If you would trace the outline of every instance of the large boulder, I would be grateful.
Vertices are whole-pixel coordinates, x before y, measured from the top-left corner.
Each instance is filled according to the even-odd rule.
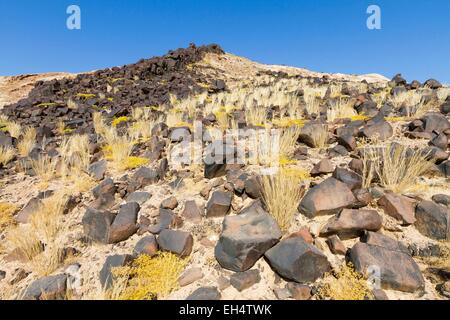
[[[31,283],[31,284],[26,290],[23,296],[22,295],[22,300],[62,300],[66,298],[67,279],[67,275],[63,274],[52,276],[48,276],[37,280]]]
[[[84,231],[84,234],[89,240],[106,244],[109,243],[111,226],[114,220],[115,215],[110,212],[97,210],[92,208],[88,208],[85,214],[82,219],[82,223]]]
[[[414,292],[424,288],[424,279],[418,266],[409,254],[396,248],[401,248],[400,245],[393,245],[392,241],[379,240],[374,244],[359,242],[349,251],[349,259],[352,263],[357,271],[368,277],[379,277],[371,280],[379,283],[383,289],[389,289],[407,292]],[[383,247],[383,241],[388,243],[388,246]]]
[[[327,237],[331,235],[338,235],[342,239],[348,239],[361,236],[366,230],[371,231],[377,231],[381,229],[382,225],[382,217],[374,210],[358,210],[344,209],[342,212],[330,219],[320,232],[320,236]]]
[[[378,122],[374,122],[376,123],[366,125],[361,131],[361,135],[366,138],[371,139],[378,139],[382,141],[386,140],[393,136],[394,132],[392,127],[388,122],[384,121],[380,121]]]
[[[324,254],[314,246],[305,242],[302,238],[298,237],[290,238],[282,241],[265,253],[265,256],[272,267],[279,275],[287,279],[295,281],[299,283],[311,283],[323,276],[324,273],[330,271],[331,267],[329,262]]]
[[[357,202],[357,200],[350,189],[347,185],[334,178],[328,178],[320,184],[309,190],[300,203],[298,210],[306,216],[312,218],[319,215],[331,215],[340,211],[341,209],[350,207]]]
[[[429,113],[422,117],[421,121],[423,122],[423,130],[426,132],[432,133],[434,131],[440,133],[450,128],[450,123],[446,117],[442,114],[432,112],[434,113]]]
[[[257,260],[261,258],[267,250],[274,246],[281,239],[282,234],[275,220],[257,203],[256,203],[236,216],[229,216],[224,219],[223,224],[223,230],[221,234],[215,250],[215,256],[220,265],[224,268],[237,272],[245,271],[253,267]]]
[[[416,208],[416,218],[417,220],[414,225],[420,233],[430,238],[437,240],[445,240],[450,239],[450,216],[449,212],[447,208],[436,203],[431,201],[421,201]]]
[[[385,213],[390,216],[402,223],[402,225],[411,225],[416,221],[415,217],[414,208],[414,201],[410,198],[392,193],[386,193],[383,197],[378,200],[378,205],[383,208]]]

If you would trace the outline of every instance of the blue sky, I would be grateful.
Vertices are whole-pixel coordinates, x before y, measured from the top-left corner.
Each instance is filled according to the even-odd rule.
[[[265,63],[282,64],[303,67],[316,71],[360,74],[377,72],[390,77],[400,71],[409,80],[417,79],[423,81],[431,77],[450,84],[450,1],[446,0],[307,0],[225,0],[219,1],[189,0],[16,0],[0,2],[0,75],[7,75],[56,71],[78,72],[131,63],[140,59],[163,54],[171,49],[187,46],[191,41],[198,44],[219,43],[226,51]],[[66,28],[66,8],[72,4],[80,5],[82,12],[82,30],[71,31]],[[380,5],[382,12],[382,30],[369,30],[366,26],[367,15],[366,10],[370,4]]]

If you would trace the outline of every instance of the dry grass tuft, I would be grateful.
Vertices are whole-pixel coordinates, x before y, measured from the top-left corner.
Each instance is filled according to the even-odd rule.
[[[328,127],[327,125],[320,125],[322,126],[318,126],[316,130],[312,133],[312,137],[313,143],[315,148],[320,149],[327,147],[329,138]]]
[[[87,135],[74,135],[70,137],[64,137],[61,143],[60,147],[62,159],[63,160],[65,173],[73,172],[73,170],[80,172],[87,172],[90,164],[89,139]]]
[[[0,233],[4,231],[5,229],[14,224],[14,215],[18,210],[19,208],[15,205],[10,203],[0,202]]]
[[[268,209],[269,212],[274,218],[283,232],[287,232],[289,229],[294,219],[294,216],[297,211],[297,207],[304,193],[304,189],[300,185],[301,180],[298,176],[290,174],[281,168],[276,175],[266,175],[262,177],[262,186],[263,200]]]
[[[363,183],[364,187],[370,186],[374,179],[377,179],[383,187],[397,193],[404,193],[413,190],[416,184],[417,178],[429,171],[433,164],[430,158],[429,154],[425,154],[422,150],[413,150],[398,144],[389,144],[384,147],[365,147],[362,158],[363,162]]]
[[[247,124],[257,126],[264,126],[267,120],[267,112],[265,108],[263,107],[253,106],[251,106],[245,109],[245,115]]]
[[[350,99],[344,98],[340,98],[336,100],[335,100],[333,104],[327,111],[327,117],[328,121],[332,122],[336,120],[337,119],[341,119],[348,118],[353,119],[358,116],[356,111],[354,109],[354,101]]]
[[[0,165],[6,166],[14,157],[15,155],[14,149],[13,149],[9,147],[1,146],[0,149]]]
[[[31,162],[31,166],[36,175],[39,177],[42,183],[47,183],[53,179],[56,175],[57,159],[51,157],[47,155],[41,155],[36,159],[32,159]]]
[[[161,299],[166,297],[174,290],[178,287],[178,279],[187,264],[187,260],[182,259],[171,253],[161,253],[153,258],[146,255],[142,255],[136,259],[130,267],[123,267],[112,269],[115,279],[112,292],[109,296],[118,300],[146,300]]]
[[[347,265],[343,265],[339,271],[325,277],[317,295],[320,299],[335,300],[358,300],[373,299],[373,295],[368,283],[360,273],[356,272],[351,264]]]
[[[301,127],[295,126],[290,127],[284,130],[280,137],[280,146],[279,150],[280,158],[283,159],[288,159],[292,157],[293,156],[296,149],[296,144],[301,132]]]
[[[36,138],[37,132],[36,134],[36,129],[31,127],[27,127],[24,131],[24,132],[17,146],[18,150],[20,156],[25,157],[27,157],[32,150],[36,142]]]

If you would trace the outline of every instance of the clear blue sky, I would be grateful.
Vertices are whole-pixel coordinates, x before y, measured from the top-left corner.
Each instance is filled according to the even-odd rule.
[[[1,0],[0,5],[0,75],[7,75],[56,71],[81,72],[135,62],[139,59],[164,54],[170,49],[187,46],[191,41],[197,44],[218,43],[228,52],[247,57],[263,63],[284,64],[307,68],[315,71],[353,73],[359,74],[377,72],[390,77],[401,71],[408,80],[417,79],[423,81],[431,77],[450,84],[450,0],[303,0],[208,0],[17,0],[11,1]],[[66,28],[66,8],[72,4],[80,5],[82,12],[82,30],[72,32]],[[371,4],[380,5],[382,12],[382,30],[372,31],[366,28],[366,9]]]

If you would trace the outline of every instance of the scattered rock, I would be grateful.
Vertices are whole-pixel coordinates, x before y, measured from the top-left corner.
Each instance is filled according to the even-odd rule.
[[[31,199],[18,213],[15,217],[15,220],[19,223],[25,224],[29,222],[29,218],[40,209],[43,203],[41,199],[37,197]]]
[[[406,292],[415,292],[424,288],[424,280],[419,268],[411,256],[402,252],[390,250],[380,246],[359,242],[350,250],[349,259],[353,264],[357,271],[367,276],[373,273],[377,274],[379,272],[380,278],[379,280],[382,288],[396,290]]]
[[[208,202],[206,208],[206,217],[210,218],[221,217],[225,217],[229,212],[231,208],[231,204],[233,195],[230,192],[216,191],[212,194],[211,198]]]
[[[300,203],[298,210],[306,216],[310,218],[320,215],[330,215],[338,212],[344,208],[350,207],[357,201],[350,189],[347,185],[334,178],[328,178],[320,184],[309,190]]]
[[[201,287],[196,290],[190,295],[186,298],[186,300],[197,301],[210,301],[219,300],[221,299],[221,295],[217,288],[215,287]]]
[[[358,174],[355,172],[342,168],[337,167],[333,174],[333,177],[338,180],[346,184],[351,190],[360,189],[362,186],[362,177]]]
[[[127,202],[135,202],[142,206],[142,205],[150,199],[152,195],[150,193],[146,192],[134,192],[130,194],[129,194],[126,199]]]
[[[447,206],[450,206],[450,197],[449,195],[441,194],[437,194],[432,197],[432,199],[435,203]]]
[[[313,244],[314,240],[313,237],[310,232],[307,228],[303,227],[298,231],[289,235],[287,238],[301,237],[304,241],[310,244]]]
[[[186,257],[190,255],[192,251],[193,243],[193,238],[191,234],[187,232],[171,230],[164,229],[160,234],[157,240],[159,246],[162,251],[167,251],[175,254],[181,257]]]
[[[121,206],[118,213],[115,218],[110,228],[109,243],[116,243],[127,240],[130,237],[138,230],[137,219],[140,208],[139,204],[135,202],[131,202]]]
[[[91,208],[88,208],[85,214],[82,219],[82,223],[84,231],[84,235],[90,240],[102,243],[109,243],[110,237],[111,226],[114,220],[115,216],[111,213],[107,211],[102,211]]]
[[[102,288],[107,289],[111,287],[113,283],[113,279],[112,268],[118,267],[122,267],[126,265],[132,261],[133,257],[130,255],[113,255],[107,257],[99,275],[100,281]]]
[[[264,255],[264,253],[278,242],[282,235],[277,223],[260,205],[255,205],[239,215],[226,217],[223,222],[223,230],[221,234],[215,250],[215,256],[220,265],[224,268],[237,272],[242,272],[248,270],[253,267],[257,260]]]
[[[186,201],[182,215],[183,217],[184,218],[192,223],[200,223],[202,220],[202,215],[203,217],[202,211],[194,200],[189,200],[191,201]]]
[[[320,176],[321,175],[328,174],[333,172],[335,167],[334,166],[332,162],[328,159],[324,159],[317,163],[311,171],[310,173],[312,177]]]
[[[376,138],[382,141],[386,140],[393,136],[394,132],[392,127],[388,122],[384,121],[379,121],[381,122],[377,122],[370,125],[366,125],[361,131],[361,135],[364,137],[368,139],[372,139]]]
[[[174,210],[178,205],[178,199],[177,201],[176,197],[172,196],[172,197],[165,199],[161,204],[161,208],[166,209]]]
[[[255,284],[259,282],[260,282],[261,278],[259,270],[247,270],[249,271],[242,272],[238,272],[231,275],[230,280],[231,285],[240,292],[247,289],[251,287]]]
[[[262,197],[262,192],[261,185],[259,177],[252,177],[250,178],[245,180],[244,186],[245,190],[245,192],[249,197],[253,199],[257,199]]]
[[[67,276],[64,274],[60,274],[58,275],[45,277],[37,280],[32,283],[26,290],[21,300],[62,300],[66,298],[66,288]]]
[[[181,273],[183,274],[179,277],[178,282],[181,288],[182,287],[187,286],[203,278],[205,276],[204,275],[201,268],[191,268]]]
[[[151,257],[155,255],[157,255],[156,254],[158,250],[158,244],[154,235],[149,235],[139,240],[135,246],[133,252],[134,255],[137,256],[144,254],[145,254]]]
[[[92,190],[95,200],[92,206],[94,209],[103,210],[111,208],[115,202],[115,193],[117,192],[117,188],[112,179],[108,178],[102,182]]]
[[[293,299],[298,300],[310,300],[312,296],[311,289],[309,286],[303,284],[299,284],[294,282],[289,282],[286,286],[286,287],[290,292]]]
[[[397,195],[393,193],[386,193],[380,200],[379,198],[378,205],[384,210],[386,214],[394,218],[400,222],[404,225],[411,225],[416,221],[415,217],[414,208],[414,201],[411,199],[401,195]]]
[[[307,243],[298,237],[284,240],[266,252],[265,256],[276,273],[285,278],[291,280],[301,283],[306,283],[313,282],[324,275],[324,273],[330,271],[331,267],[325,255],[315,247]]]
[[[347,249],[337,235],[333,235],[333,236],[328,237],[326,241],[330,249],[330,250],[333,254],[344,255],[346,254],[347,250]]]
[[[365,230],[372,231],[377,231],[381,229],[383,220],[381,216],[374,210],[358,210],[344,209],[342,212],[331,218],[323,228],[320,233],[320,236],[325,237],[332,235],[338,235],[342,239],[349,239],[361,236]]]
[[[91,177],[98,181],[100,181],[104,179],[107,169],[107,162],[106,160],[102,160],[91,164],[89,167],[88,172]]]
[[[436,240],[445,240],[450,239],[450,217],[448,209],[431,201],[421,201],[416,208],[416,216],[415,214],[417,220],[414,225],[420,233],[426,236]]]

